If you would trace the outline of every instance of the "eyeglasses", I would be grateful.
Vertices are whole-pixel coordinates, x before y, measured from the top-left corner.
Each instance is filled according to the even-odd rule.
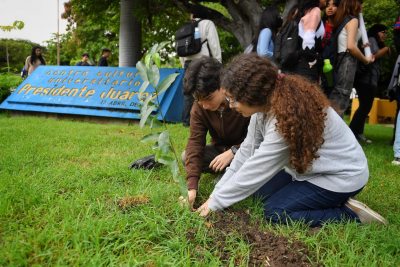
[[[237,100],[226,96],[226,98],[225,96],[226,100],[230,103],[228,104],[232,106],[232,107],[236,107],[237,105]]]

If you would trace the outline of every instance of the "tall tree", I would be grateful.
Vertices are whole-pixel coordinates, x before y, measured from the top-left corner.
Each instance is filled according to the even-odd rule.
[[[120,0],[120,18],[119,41],[119,67],[130,66],[135,66],[140,59],[141,39],[141,25],[139,21],[135,17],[134,13],[135,1],[137,5],[137,1],[133,0]]]

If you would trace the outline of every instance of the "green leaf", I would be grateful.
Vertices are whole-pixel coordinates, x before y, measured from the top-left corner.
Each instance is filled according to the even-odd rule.
[[[161,67],[161,63],[160,54],[158,53],[154,53],[153,58],[154,61],[157,67],[159,68]]]
[[[156,89],[158,94],[159,95],[166,91],[175,80],[177,76],[179,76],[180,73],[174,73],[169,75],[164,79],[163,79],[161,83],[158,85]]]
[[[179,167],[177,162],[175,158],[168,166],[170,167],[171,173],[173,177],[173,179],[174,181],[179,183]]]
[[[184,176],[178,174],[178,177],[177,175],[176,180],[178,180],[178,183],[181,195],[186,198],[188,193],[188,191],[185,177],[182,177]]]
[[[149,78],[149,81],[150,83],[155,89],[158,84],[160,77],[160,75],[158,67],[156,65],[152,65],[150,69],[149,68],[147,73]]]
[[[158,45],[157,43],[153,45],[149,53],[149,54],[153,55],[154,53],[158,52],[159,43]]]
[[[162,49],[169,43],[171,42],[169,41],[164,41],[160,43],[157,48],[155,52],[157,52],[157,53]]]
[[[145,66],[148,68],[150,68],[151,58],[152,60],[152,54],[150,53],[146,55],[145,58]]]
[[[139,72],[139,74],[141,78],[144,82],[147,81],[149,81],[147,74],[147,69],[145,65],[142,63],[144,62],[138,61],[136,65],[136,67]]]
[[[156,108],[155,106],[150,106],[146,108],[142,108],[140,123],[140,128],[143,128],[147,120],[150,115]]]
[[[156,132],[158,133],[152,133],[144,136],[140,141],[144,143],[151,142],[156,142],[158,140],[160,133],[161,132]]]
[[[147,88],[149,84],[149,82],[148,81],[144,81],[141,86],[139,90],[139,93],[143,93]]]
[[[170,156],[171,155],[166,155],[162,153],[158,153],[158,157],[156,157],[156,161],[168,166],[171,166],[175,160],[174,157]]]
[[[158,144],[160,148],[160,150],[164,152],[165,153],[169,153],[171,149],[170,150],[171,146],[169,132],[166,130],[159,135]]]
[[[153,116],[155,117],[152,117],[150,124],[150,128],[152,129],[157,128],[159,128],[163,126],[162,122],[159,121],[157,116]]]

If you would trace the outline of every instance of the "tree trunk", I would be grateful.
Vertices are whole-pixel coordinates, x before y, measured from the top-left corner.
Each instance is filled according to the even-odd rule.
[[[141,25],[134,15],[135,0],[120,0],[120,22],[119,45],[119,66],[122,67],[131,66],[135,66],[140,59],[141,39]]]
[[[9,74],[10,70],[9,58],[8,45],[8,41],[6,40],[5,44],[6,42],[6,54],[7,68],[8,71],[7,71]]]

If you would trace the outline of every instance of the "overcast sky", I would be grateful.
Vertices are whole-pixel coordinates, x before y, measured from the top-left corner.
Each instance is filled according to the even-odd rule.
[[[26,39],[40,44],[45,46],[45,41],[51,39],[53,33],[57,33],[57,1],[59,1],[59,17],[63,11],[64,7],[63,4],[68,0],[0,0],[0,25],[10,25],[17,20],[23,21],[26,24],[22,30],[14,30],[11,32],[4,32],[0,30],[0,38]],[[60,33],[64,33],[66,27],[67,21],[60,18],[59,20],[60,24]]]

